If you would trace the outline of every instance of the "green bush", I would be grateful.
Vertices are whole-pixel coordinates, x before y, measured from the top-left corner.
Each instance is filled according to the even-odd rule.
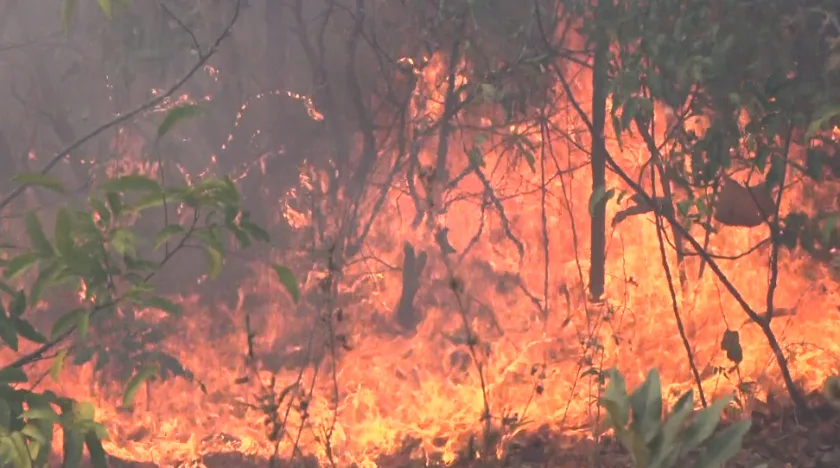
[[[600,403],[607,411],[608,422],[622,446],[630,452],[635,468],[668,468],[686,464],[688,454],[696,449],[702,449],[694,465],[698,468],[713,468],[721,466],[740,451],[745,434],[750,430],[751,420],[738,421],[714,435],[724,408],[732,400],[732,396],[720,399],[691,417],[694,409],[693,389],[689,391],[678,400],[668,415],[663,417],[663,404],[659,374],[655,369],[650,371],[644,383],[628,395],[624,378],[620,372],[614,369],[609,372],[610,382]]]

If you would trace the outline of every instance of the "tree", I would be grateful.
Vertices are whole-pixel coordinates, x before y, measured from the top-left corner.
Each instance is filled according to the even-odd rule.
[[[182,240],[209,259],[212,273],[231,248],[220,238],[233,237],[246,245],[266,237],[289,244],[324,276],[306,292],[298,320],[311,322],[311,335],[288,337],[295,345],[316,342],[302,358],[276,366],[296,366],[292,383],[280,392],[266,386],[258,401],[278,457],[291,410],[300,416],[299,435],[322,423],[308,444],[322,444],[324,457],[338,465],[331,437],[344,399],[339,370],[353,351],[340,327],[351,305],[359,302],[360,266],[373,259],[388,267],[377,277],[397,296],[385,308],[360,311],[354,328],[410,336],[431,328],[422,303],[453,311],[459,329],[442,356],[465,367],[482,391],[480,448],[470,444],[467,457],[496,455],[504,432],[523,423],[525,415],[501,415],[492,387],[502,356],[490,356],[507,323],[527,321],[524,340],[537,329],[553,339],[532,371],[534,396],[541,394],[555,344],[578,332],[581,374],[591,376],[590,391],[599,394],[606,375],[599,363],[613,342],[622,345],[620,331],[609,337],[600,325],[614,319],[618,302],[607,251],[613,231],[633,216],[650,215],[657,238],[642,254],[661,264],[667,295],[701,404],[707,403],[690,331],[684,323],[685,300],[710,271],[765,333],[795,400],[801,404],[770,326],[781,246],[801,247],[827,263],[839,239],[829,210],[810,216],[777,212],[793,174],[838,175],[840,168],[827,132],[835,122],[836,34],[832,2],[751,2],[507,1],[385,2],[377,0],[251,1],[252,17],[211,61],[201,44],[228,26],[231,2],[205,2],[75,2],[67,0],[63,17],[81,53],[32,61],[34,93],[42,102],[31,111],[29,95],[19,97],[42,129],[29,146],[46,146],[53,133],[69,148],[54,159],[71,161],[68,173],[36,174],[17,153],[12,131],[4,128],[8,151],[0,138],[0,158],[18,166],[18,184],[30,184],[26,192],[64,208],[58,233],[51,225],[58,214],[29,217],[16,230],[46,233],[6,260],[32,263],[10,286],[9,310],[30,309],[40,270],[82,268],[87,303],[58,329],[91,330],[54,363],[115,358],[135,365],[110,377],[128,384],[130,396],[146,378],[195,377],[172,358],[103,332],[116,323],[138,334],[166,332],[150,326],[133,310],[148,305],[169,310],[164,287],[180,289],[185,270],[154,255],[168,256]],[[96,172],[91,197],[72,204],[66,194],[92,177],[77,145],[85,106],[93,116],[133,107],[119,128],[139,141],[147,164],[164,167],[157,178],[104,178]],[[768,295],[761,306],[723,274],[725,258],[709,248],[719,225],[764,226],[768,231]],[[169,124],[191,115],[199,116],[169,132],[146,124],[148,89],[176,81],[185,95],[202,97],[201,102],[161,98],[151,105],[170,109]],[[735,369],[745,356],[734,325],[720,340]],[[75,27],[74,6],[111,18],[84,29]],[[33,334],[18,315],[6,314],[21,350]],[[306,222],[298,229],[284,219],[273,225],[278,203],[297,211]],[[211,303],[238,278],[233,274],[203,291]],[[643,153],[645,162],[635,167],[617,156],[623,151]],[[207,169],[226,175],[188,184],[184,181]],[[605,305],[578,317],[587,295]],[[819,139],[803,159],[788,148]],[[491,307],[521,293],[525,307]],[[254,364],[254,332],[246,320],[249,363]],[[175,218],[174,204],[183,204],[196,220]],[[79,250],[86,254],[80,267],[65,261]],[[586,190],[574,185],[577,174],[586,174]],[[292,285],[292,271],[277,269],[279,276]],[[535,202],[526,210],[517,204],[531,194]],[[250,251],[257,258],[269,248],[253,244]],[[313,371],[312,384],[301,385],[305,369]],[[615,204],[630,203],[608,222]],[[84,421],[93,420],[88,407],[78,407]],[[681,415],[693,409],[690,397],[679,408]],[[194,55],[205,61],[206,69],[196,72]],[[18,195],[7,203],[31,209]],[[690,127],[689,120],[704,120],[703,130]],[[750,170],[759,185],[739,177]],[[314,407],[328,408],[329,415],[309,413]],[[295,455],[301,437],[289,436]],[[392,226],[409,210],[405,226]],[[410,230],[414,239],[393,239]],[[639,391],[654,399],[648,384]],[[627,271],[628,278],[652,272]],[[578,365],[577,358],[557,365]]]
[[[780,247],[796,245],[800,214],[794,213],[783,220],[778,211],[790,171],[800,171],[812,177],[822,178],[823,151],[835,152],[836,143],[817,132],[838,115],[820,103],[837,101],[838,88],[825,79],[833,74],[830,51],[840,30],[836,29],[834,5],[805,6],[795,2],[751,2],[642,3],[618,2],[607,16],[600,6],[592,20],[583,15],[583,36],[597,38],[606,33],[614,44],[609,83],[613,128],[618,142],[626,131],[640,135],[649,151],[651,193],[644,191],[641,173],[635,181],[607,154],[607,164],[640,198],[646,210],[656,212],[663,263],[672,293],[674,311],[689,359],[694,367],[691,348],[681,325],[678,301],[669,270],[660,220],[665,218],[672,227],[680,269],[684,268],[682,257],[686,246],[703,259],[701,269],[708,264],[752,321],[759,323],[777,360],[791,396],[802,412],[806,405],[787,368],[785,358],[771,328]],[[717,221],[748,226],[766,222],[771,232],[770,274],[766,301],[767,319],[762,318],[727,279],[706,249],[713,228],[709,223],[715,209]],[[761,188],[768,193],[738,189],[729,172],[743,167],[765,180]],[[656,142],[653,125],[655,103],[663,103],[674,115],[665,131],[665,142]],[[736,333],[728,330],[723,343],[735,365],[742,359]],[[794,140],[806,145],[816,139],[824,144],[808,149],[806,161],[795,162],[790,151]],[[703,135],[684,128],[684,121],[700,116],[709,120]],[[593,107],[592,117],[579,113],[593,132],[598,131],[598,107]],[[702,225],[707,233],[703,244],[691,235],[692,225]],[[721,214],[727,205],[745,206],[745,212]],[[712,188],[712,196],[697,197],[696,191]],[[758,210],[758,223],[742,221]],[[815,30],[807,27],[822,20],[825,27]],[[775,190],[775,200],[757,200]],[[664,198],[657,198],[656,185],[662,185]],[[698,388],[701,378],[693,366]],[[813,48],[801,49],[802,44],[810,44]],[[681,271],[681,283],[688,281]],[[588,12],[585,2],[579,8]]]
[[[594,43],[592,77],[592,125],[590,129],[592,145],[592,181],[593,199],[591,203],[591,213],[592,217],[591,238],[590,293],[593,299],[597,301],[601,300],[605,292],[606,204],[608,200],[605,176],[606,172],[607,150],[605,140],[605,130],[609,52],[609,38],[604,31],[596,31],[593,39]],[[611,15],[611,2],[598,2],[592,21],[596,22]]]
[[[202,248],[206,255],[209,276],[217,277],[221,271],[229,234],[237,240],[239,247],[249,247],[254,241],[269,242],[269,234],[250,219],[250,213],[242,207],[239,191],[230,178],[207,178],[187,186],[165,186],[153,178],[137,175],[122,175],[98,182],[91,191],[85,207],[61,206],[56,212],[53,232],[48,235],[40,216],[31,210],[20,226],[30,241],[26,247],[4,247],[0,288],[4,300],[0,301],[0,337],[7,347],[21,355],[0,368],[0,463],[17,467],[46,466],[51,455],[54,430],[57,425],[63,430],[64,466],[79,466],[86,447],[94,466],[108,466],[100,440],[108,437],[104,427],[97,422],[93,406],[49,391],[39,392],[20,387],[30,381],[29,365],[42,360],[52,360],[50,375],[58,380],[68,360],[78,365],[95,359],[101,365],[127,349],[123,347],[109,348],[103,345],[118,324],[123,327],[139,326],[135,311],[151,308],[178,315],[180,307],[156,292],[151,280],[188,245]],[[20,173],[13,179],[19,186],[0,201],[0,211],[15,202],[25,190],[46,189],[60,193],[68,191],[62,181],[49,172],[72,151],[107,128],[117,126],[158,105],[180,88],[216,50],[238,17],[238,4],[231,20],[209,50],[199,56],[198,64],[167,93],[102,125],[61,151],[39,172]],[[123,406],[130,407],[137,391],[148,380],[174,376],[191,379],[193,375],[174,358],[157,352],[127,355],[135,374],[124,376],[126,387]],[[65,287],[84,292],[79,306],[65,311],[53,324],[48,334],[34,326],[27,317],[43,298]],[[157,128],[157,138],[163,138],[181,121],[201,113],[194,103],[171,107]],[[148,216],[149,211],[162,214],[162,225],[153,239],[143,239],[132,226],[138,216]],[[296,299],[298,290],[290,271],[276,266],[278,273]],[[169,207],[181,207],[189,212],[184,223],[168,217]],[[110,2],[98,2],[103,11],[110,16]]]

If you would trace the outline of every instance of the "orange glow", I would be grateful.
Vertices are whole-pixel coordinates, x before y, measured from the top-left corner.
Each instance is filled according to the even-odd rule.
[[[539,158],[535,173],[523,159],[513,170],[490,171],[506,155],[490,141],[480,144],[488,177],[514,234],[524,245],[524,258],[506,234],[500,216],[491,205],[484,212],[477,198],[458,196],[485,192],[484,184],[475,176],[466,177],[447,199],[453,202],[435,221],[449,229],[449,242],[459,253],[471,245],[470,253],[461,264],[450,258],[454,273],[463,281],[470,327],[479,339],[480,358],[493,418],[515,413],[529,422],[522,430],[546,427],[589,434],[596,425],[598,385],[593,375],[582,376],[590,367],[619,367],[634,387],[652,366],[660,369],[668,398],[674,400],[693,385],[676,326],[651,216],[631,217],[607,232],[607,307],[585,311],[578,272],[589,272],[589,198],[592,184],[588,167],[567,172],[586,163],[588,156],[557,136],[549,140],[521,125],[508,131],[525,135],[535,147],[547,144],[545,216],[549,240],[547,260],[544,256]],[[453,460],[472,434],[481,434],[484,399],[478,375],[464,345],[463,320],[430,226],[411,227],[416,209],[403,177],[379,213],[361,255],[368,259],[346,266],[338,293],[351,294],[355,301],[342,307],[345,318],[334,326],[348,338],[348,350],[341,350],[333,381],[331,359],[324,357],[308,407],[308,423],[298,443],[303,453],[328,461],[323,434],[333,423],[333,386],[339,389],[331,449],[338,466],[374,466],[378,456],[403,450],[406,439],[420,440],[414,455],[439,453],[444,461]],[[94,403],[112,436],[105,449],[120,458],[165,464],[192,459],[221,445],[212,438],[225,433],[240,439],[236,451],[268,458],[273,452],[260,411],[253,408],[262,386],[253,379],[239,384],[247,374],[245,316],[250,313],[263,384],[270,382],[269,368],[275,370],[278,389],[296,381],[300,367],[292,357],[306,352],[311,332],[314,354],[323,356],[328,335],[314,305],[295,307],[268,266],[254,264],[254,278],[242,285],[237,306],[202,306],[194,294],[180,297],[186,315],[167,324],[174,336],[163,344],[208,390],[179,378],[156,383],[138,394],[134,411],[119,410],[119,387],[97,388],[90,365],[65,370],[59,383],[47,380],[41,385]],[[736,389],[738,376],[723,377],[713,369],[731,366],[719,346],[725,328],[740,330],[745,358],[738,371],[753,393],[741,396],[745,406],[771,392],[783,393],[777,367],[761,333],[708,271],[697,281],[698,260],[690,256],[686,264],[691,283],[679,305],[708,396]],[[840,354],[840,289],[828,269],[795,252],[782,251],[776,305],[797,312],[772,322],[796,377],[813,389],[838,370],[835,356]],[[402,276],[384,265],[402,265],[404,240],[430,255],[415,304],[425,316],[413,337],[394,333],[393,316],[402,289]],[[721,268],[753,307],[763,313],[768,272],[766,249],[737,259],[720,261]],[[445,90],[445,59],[432,56],[415,92],[430,97],[424,111],[439,119]],[[735,256],[767,237],[767,229],[720,228],[709,249],[718,255]],[[327,272],[313,269],[305,253],[274,253],[273,261],[292,267],[301,279],[304,298],[315,294]],[[631,135],[622,136],[622,151],[610,136],[609,153],[633,175],[648,155],[643,143]],[[456,134],[449,149],[450,175],[468,168],[466,149],[476,145],[471,135]],[[312,224],[308,203],[286,204],[278,209],[294,228],[303,229]],[[802,184],[795,184],[786,194],[782,210],[806,208]],[[551,117],[557,129],[584,128],[568,110]],[[291,199],[316,190],[311,167]],[[573,83],[580,96],[592,96],[584,70]],[[426,166],[435,162],[437,146],[422,148],[419,161]],[[302,419],[293,409],[288,427],[293,441]],[[123,164],[116,170],[153,173],[157,168]],[[615,197],[607,204],[608,221],[623,207]],[[302,387],[308,390],[314,371],[310,365],[302,374]],[[138,152],[130,138],[121,135],[119,147]],[[608,187],[624,188],[617,176],[608,173]],[[293,443],[284,437],[280,453],[291,454]],[[545,270],[549,272],[547,297],[543,298]],[[672,272],[677,266],[673,249],[669,249]],[[530,295],[549,310],[545,316]],[[472,245],[477,231],[484,230],[480,241]],[[694,235],[702,239],[702,228],[694,227]]]

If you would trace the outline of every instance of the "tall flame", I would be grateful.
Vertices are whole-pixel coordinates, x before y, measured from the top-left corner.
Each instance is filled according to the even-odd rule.
[[[494,419],[528,422],[510,433],[538,428],[587,431],[596,425],[599,381],[591,370],[618,366],[634,386],[652,366],[661,370],[669,398],[675,398],[693,386],[669,297],[653,221],[645,217],[630,218],[608,230],[607,280],[608,302],[603,308],[585,310],[580,280],[589,268],[589,217],[590,175],[585,154],[571,141],[545,137],[522,125],[508,130],[525,135],[536,149],[545,143],[545,179],[524,160],[508,171],[509,157],[489,142],[480,145],[493,196],[504,209],[504,221],[493,204],[472,195],[487,193],[483,181],[468,176],[448,198],[445,216],[440,220],[448,230],[448,240],[457,252],[471,249],[464,261],[454,266],[454,274],[464,283],[461,305],[453,292],[432,231],[412,226],[416,208],[403,182],[388,194],[358,262],[347,266],[339,291],[356,299],[341,306],[345,318],[335,326],[348,340],[335,367],[326,355],[326,337],[313,304],[295,308],[266,266],[253,265],[254,276],[241,286],[239,304],[206,306],[194,295],[179,297],[186,315],[167,324],[173,336],[163,344],[206,388],[179,378],[151,383],[130,414],[118,407],[117,388],[98,388],[90,364],[61,376],[60,382],[43,384],[77,398],[94,401],[111,434],[107,451],[122,458],[162,463],[194,458],[226,444],[243,453],[266,457],[274,453],[256,395],[275,378],[278,390],[299,380],[298,399],[280,444],[281,453],[291,453],[294,445],[325,463],[331,457],[343,465],[373,466],[380,455],[406,450],[451,462],[473,434],[482,432],[486,399]],[[778,370],[759,327],[745,321],[745,314],[711,274],[692,281],[679,305],[707,395],[738,389],[743,405],[779,388]],[[795,376],[814,387],[836,371],[840,327],[827,326],[838,321],[838,287],[827,268],[793,252],[782,251],[776,304],[793,312],[773,323]],[[737,256],[767,236],[766,228],[724,228],[712,238],[711,251],[734,259],[720,261],[721,268],[750,304],[763,305],[769,265],[763,251]],[[399,300],[404,239],[429,256],[417,302],[423,317],[412,336],[395,332],[393,312]],[[439,119],[445,90],[443,58],[432,57],[416,87],[427,98],[424,111]],[[642,142],[624,134],[621,150],[612,138],[608,147],[619,163],[631,170],[640,166],[646,153]],[[745,358],[735,376],[723,371],[731,366],[719,344],[725,329],[739,330]],[[326,272],[306,271],[298,255],[275,252],[275,261],[298,266],[305,296],[316,294]],[[450,147],[450,172],[456,175],[468,167],[473,135],[459,134]],[[250,316],[262,372],[259,381],[240,379],[248,372],[245,315]],[[310,209],[289,203],[279,209],[292,226],[302,229],[313,222]],[[467,348],[462,310],[478,338],[480,374]],[[804,204],[801,183],[787,193],[783,209]],[[549,125],[565,130],[577,126],[568,113],[557,113]],[[311,167],[292,199],[314,190]],[[432,165],[437,147],[422,148],[421,162]],[[615,198],[606,207],[610,219],[623,207]],[[300,371],[306,355],[322,366]],[[582,95],[588,94],[584,71],[576,84]],[[700,261],[689,256],[686,269],[696,273]],[[610,186],[621,187],[619,178],[608,174]],[[512,236],[522,242],[523,258]],[[325,434],[331,434],[327,453]]]

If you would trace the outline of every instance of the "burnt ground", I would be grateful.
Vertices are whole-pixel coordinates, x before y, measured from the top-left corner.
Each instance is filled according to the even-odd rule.
[[[787,404],[779,404],[774,407],[752,412],[752,428],[745,441],[744,448],[727,466],[734,468],[754,468],[763,464],[768,468],[835,468],[840,466],[840,412],[829,405],[819,392],[807,396],[813,413],[806,417],[801,417]],[[519,436],[510,445],[506,459],[497,461],[464,460],[451,464],[450,468],[544,467],[559,468],[623,468],[632,466],[628,454],[614,441],[606,436],[602,441],[574,440],[543,428]],[[180,468],[260,468],[270,466],[267,460],[253,459],[233,451],[208,452],[199,460],[186,461],[176,466]],[[385,468],[419,468],[445,465],[427,464],[416,456],[415,444],[407,442],[402,453],[384,456],[378,462],[378,466]],[[277,468],[293,467],[318,468],[318,463],[309,458],[277,463]],[[162,468],[157,465],[112,459],[111,468]],[[235,436],[219,435],[229,443],[223,445],[236,446]]]

